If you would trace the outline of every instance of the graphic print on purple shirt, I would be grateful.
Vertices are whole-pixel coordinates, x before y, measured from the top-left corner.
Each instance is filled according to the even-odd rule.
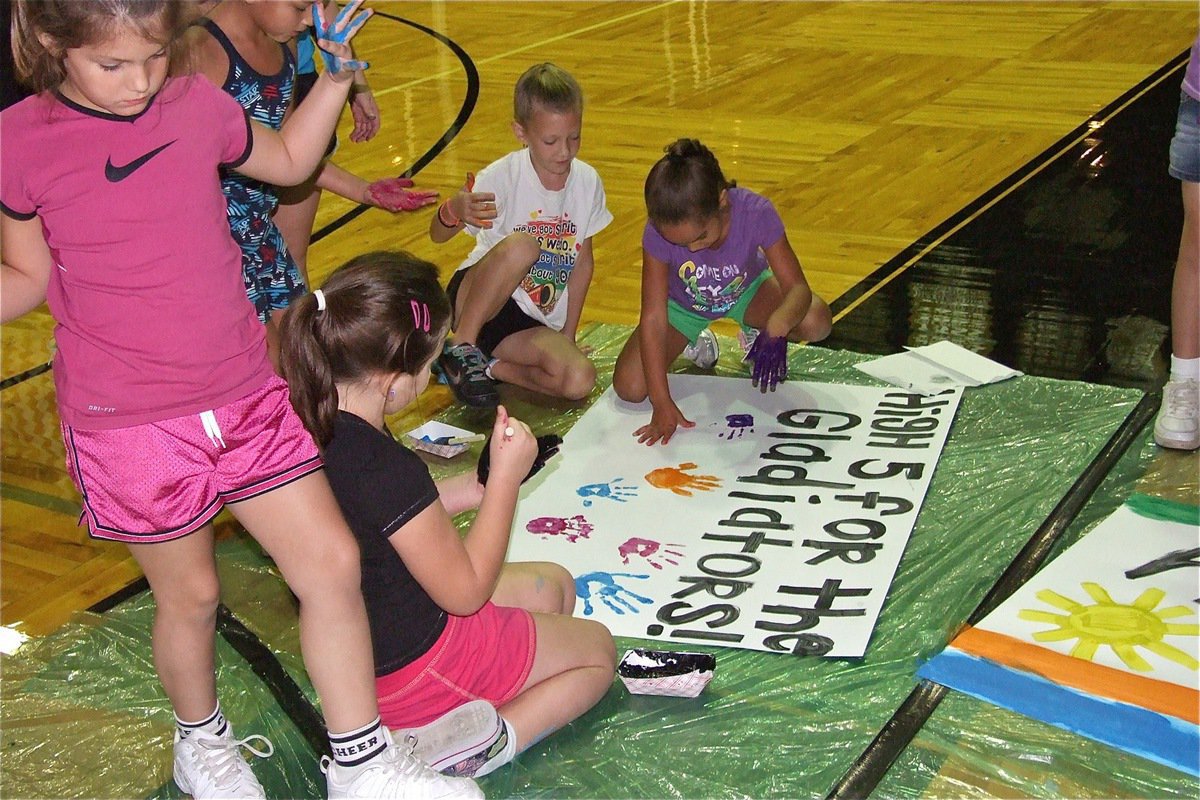
[[[727,190],[731,218],[727,238],[718,248],[708,248],[692,252],[686,247],[670,244],[648,221],[643,234],[643,246],[650,255],[668,265],[668,296],[681,306],[709,319],[718,319],[727,315],[753,281],[769,267],[763,251],[778,242],[785,232],[781,218],[769,200],[749,190],[735,187]]]

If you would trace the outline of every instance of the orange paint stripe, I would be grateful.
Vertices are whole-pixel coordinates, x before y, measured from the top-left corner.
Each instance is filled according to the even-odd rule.
[[[952,646],[970,654],[1035,674],[1059,684],[1098,696],[1142,707],[1166,715],[1179,718],[1200,725],[1200,692],[1177,684],[1155,680],[1035,646],[1005,635],[968,626],[951,642]]]

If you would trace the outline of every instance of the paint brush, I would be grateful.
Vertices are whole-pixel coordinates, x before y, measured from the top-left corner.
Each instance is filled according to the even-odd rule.
[[[472,443],[486,440],[486,435],[481,433],[476,433],[464,436],[444,436],[432,439],[427,436],[423,437],[423,441],[437,445],[449,445],[449,446]]]

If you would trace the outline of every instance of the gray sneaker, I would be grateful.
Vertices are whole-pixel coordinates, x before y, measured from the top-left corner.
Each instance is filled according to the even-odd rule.
[[[487,376],[488,359],[476,345],[468,343],[455,345],[447,345],[438,360],[438,368],[459,401],[469,406],[481,408],[490,408],[499,405],[499,396],[494,381]]]
[[[413,743],[413,754],[444,775],[464,777],[480,777],[507,763],[508,735],[506,727],[497,710],[488,701],[476,700],[461,705],[421,728],[396,730],[392,732],[399,740]]]
[[[716,364],[719,357],[719,347],[715,335],[707,328],[700,332],[695,342],[691,343],[684,348],[682,356],[703,369],[712,369]]]

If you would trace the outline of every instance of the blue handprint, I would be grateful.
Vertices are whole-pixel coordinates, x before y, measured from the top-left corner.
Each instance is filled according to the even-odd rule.
[[[638,609],[623,594],[642,604],[652,604],[652,599],[637,594],[616,582],[615,578],[620,577],[642,579],[648,579],[649,575],[642,575],[627,573],[613,573],[598,571],[585,574],[575,578],[575,589],[577,597],[583,600],[584,616],[590,616],[595,612],[591,601],[593,596],[615,613],[621,616],[628,612],[637,613]]]
[[[353,0],[345,8],[341,9],[331,24],[326,21],[322,3],[314,2],[312,10],[314,34],[327,69],[331,73],[336,73],[346,70],[365,70],[370,65],[366,62],[342,57],[326,49],[326,44],[347,45],[374,12],[367,9],[354,16],[365,0]]]
[[[580,486],[577,490],[578,495],[585,498],[591,498],[595,497],[608,499],[618,502],[627,502],[627,498],[638,496],[636,487],[621,484],[622,478],[615,478],[606,483],[599,483]],[[583,503],[584,507],[591,507],[593,500],[589,499],[584,499]]]

